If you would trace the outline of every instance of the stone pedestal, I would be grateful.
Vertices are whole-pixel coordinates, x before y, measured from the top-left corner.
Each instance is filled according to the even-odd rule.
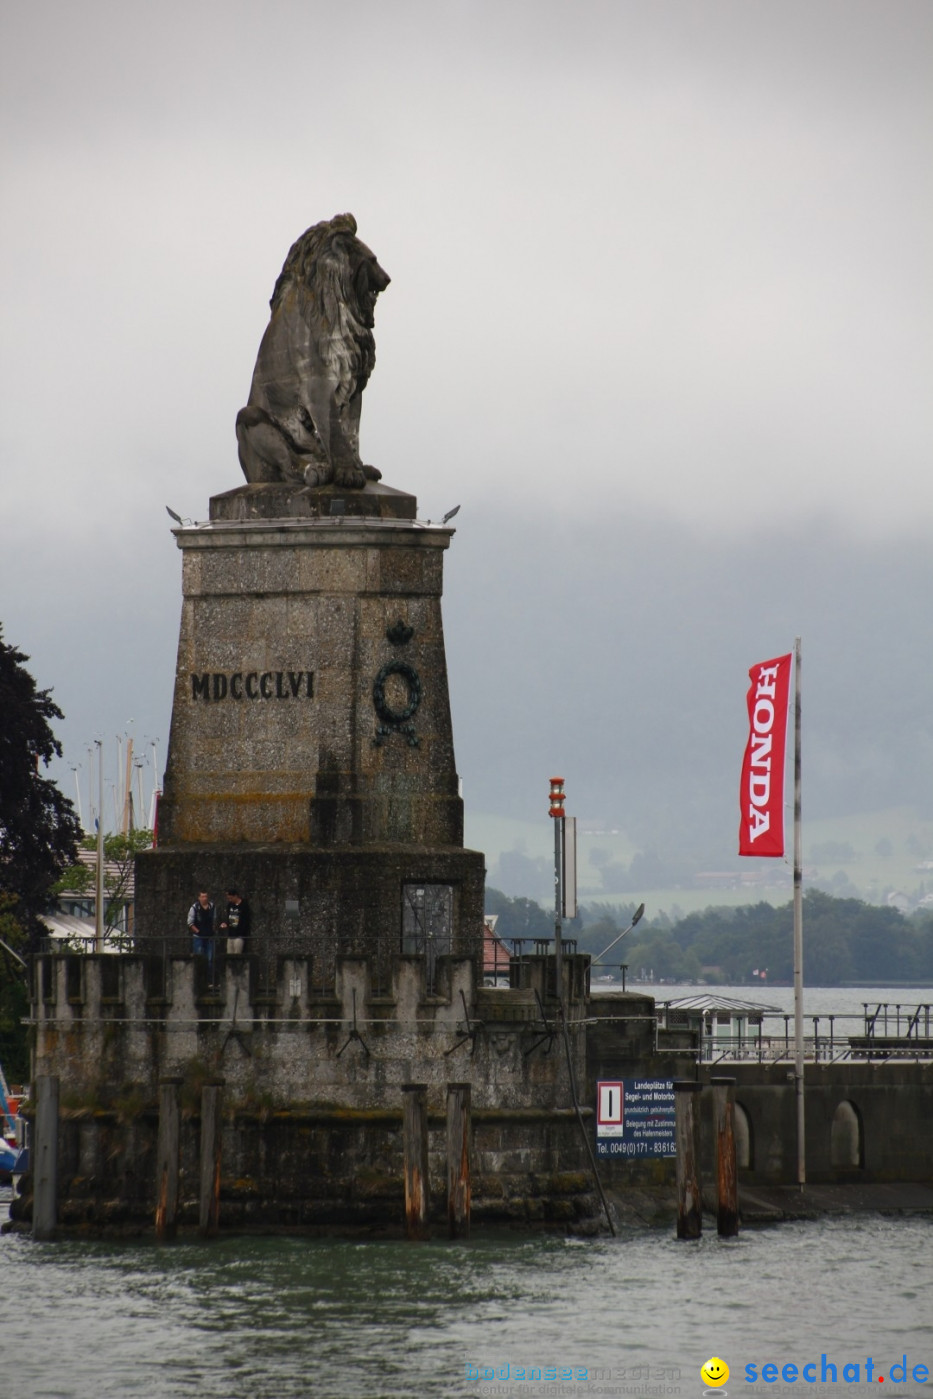
[[[217,904],[231,883],[247,895],[253,908],[254,951],[308,952],[329,962],[340,953],[386,957],[419,950],[477,954],[482,950],[483,856],[463,849],[463,814],[454,759],[441,611],[442,560],[453,530],[416,522],[414,497],[371,483],[360,492],[249,485],[212,499],[209,523],[175,530],[183,556],[183,603],[171,730],[156,849],[137,863],[136,930],[140,939],[183,933],[185,914],[199,887],[207,887]]]

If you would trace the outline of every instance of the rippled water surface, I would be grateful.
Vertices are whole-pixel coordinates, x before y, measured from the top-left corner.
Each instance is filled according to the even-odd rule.
[[[89,1399],[98,1396],[202,1396],[206,1399],[288,1399],[294,1396],[464,1396],[484,1394],[703,1394],[698,1368],[712,1353],[725,1358],[732,1371],[726,1394],[933,1395],[933,1386],[891,1382],[887,1367],[902,1358],[933,1367],[933,1220],[866,1216],[745,1231],[738,1240],[678,1244],[667,1230],[634,1230],[615,1240],[575,1241],[561,1238],[490,1235],[462,1243],[401,1244],[246,1238],[173,1244],[34,1243],[21,1235],[0,1238],[8,1326],[8,1394]],[[746,1384],[745,1364],[818,1362],[823,1352],[838,1365],[840,1382],[823,1390],[806,1384]],[[589,1379],[569,1384],[515,1381],[516,1366],[587,1367]],[[887,1379],[885,1386],[841,1383],[842,1366],[870,1355]],[[466,1375],[509,1364],[510,1379],[488,1384]],[[613,1373],[608,1381],[593,1377],[597,1366]]]

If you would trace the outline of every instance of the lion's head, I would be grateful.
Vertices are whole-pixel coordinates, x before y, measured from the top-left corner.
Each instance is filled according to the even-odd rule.
[[[292,480],[357,487],[380,473],[361,464],[358,451],[359,400],[376,361],[373,333],[375,300],[391,281],[369,248],[356,237],[357,225],[353,214],[343,214],[307,229],[291,247],[272,294],[270,323],[260,347],[247,407],[237,417],[237,433],[243,470],[249,481]]]
[[[290,284],[295,284],[313,293],[324,284],[340,290],[341,299],[349,305],[356,304],[366,325],[371,328],[373,323],[372,316],[376,298],[390,283],[390,278],[381,267],[370,249],[356,237],[357,223],[353,214],[345,213],[311,227],[292,245],[276,283],[270,303],[273,311]]]

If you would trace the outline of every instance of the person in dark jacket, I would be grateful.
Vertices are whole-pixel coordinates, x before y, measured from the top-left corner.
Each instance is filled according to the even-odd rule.
[[[246,951],[251,929],[251,911],[248,902],[235,887],[227,891],[227,902],[225,918],[219,927],[227,933],[226,951],[228,955],[241,955]]]
[[[215,909],[206,890],[200,890],[196,902],[190,908],[188,916],[188,926],[193,938],[193,951],[195,956],[205,956],[208,962],[209,980],[213,985],[215,936],[214,921]]]

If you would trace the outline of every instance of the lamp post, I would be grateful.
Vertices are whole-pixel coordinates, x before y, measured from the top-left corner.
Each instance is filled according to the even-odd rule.
[[[604,956],[634,928],[644,915],[646,905],[642,902],[638,907],[633,915],[631,923],[591,962],[591,966],[595,966],[600,964]],[[623,967],[623,991],[625,988],[625,967]]]
[[[550,800],[549,815],[554,820],[555,848],[554,878],[555,882],[555,973],[559,1024],[566,1057],[568,1083],[578,1124],[589,1159],[594,1180],[602,1203],[610,1233],[615,1236],[615,1227],[598,1172],[588,1127],[584,1121],[576,1086],[573,1058],[564,995],[562,967],[562,919],[576,917],[576,818],[565,818],[564,778],[553,776],[550,780]],[[574,1028],[579,1033],[584,1024],[576,1018]]]

